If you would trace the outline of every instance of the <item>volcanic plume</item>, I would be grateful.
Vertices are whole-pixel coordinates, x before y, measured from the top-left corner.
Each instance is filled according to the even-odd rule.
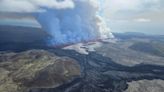
[[[42,27],[50,36],[48,40],[48,44],[54,45],[56,46],[61,45],[65,45],[74,43],[85,42],[101,39],[107,39],[113,37],[112,33],[111,33],[109,28],[108,28],[103,20],[103,18],[99,16],[100,10],[100,4],[99,4],[101,0],[25,0],[21,1],[17,0],[13,0],[11,4],[9,0],[4,0],[0,2],[3,6],[0,7],[1,8],[5,8],[5,10],[7,6],[9,12],[14,12],[31,13],[41,25]],[[20,6],[20,4],[25,4],[31,6],[30,8],[28,7]],[[10,3],[10,7],[9,5],[4,6],[7,2]],[[12,9],[14,8],[18,9],[16,10]],[[4,9],[0,9],[1,11]]]
[[[111,37],[111,35],[110,31],[105,25],[105,24],[101,18],[98,14],[98,11],[99,9],[97,5],[94,5],[94,3],[90,1],[74,0],[73,3],[74,3],[74,7],[72,7],[61,9],[46,9],[46,11],[45,12],[41,12],[36,14],[36,18],[41,25],[42,25],[43,29],[47,31],[51,36],[51,40],[49,42],[54,45],[59,45],[75,43],[86,41],[90,41],[94,40],[107,38]]]

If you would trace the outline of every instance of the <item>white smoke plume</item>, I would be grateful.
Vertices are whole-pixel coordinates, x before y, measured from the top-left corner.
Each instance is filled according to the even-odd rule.
[[[31,13],[41,25],[44,30],[48,32],[51,36],[51,38],[49,41],[50,44],[57,45],[63,45],[75,43],[91,41],[100,39],[104,39],[113,38],[113,36],[109,29],[106,25],[102,18],[103,17],[100,17],[98,13],[99,11],[99,1],[97,0],[1,0],[0,3],[0,11],[10,12],[14,12]]]
[[[49,8],[60,9],[69,8],[73,8],[74,6],[74,4],[72,0],[63,0],[65,1],[61,0],[0,0],[0,11],[7,12],[20,12],[24,13],[23,12],[25,13],[30,12],[28,13],[35,12],[42,12],[47,10],[43,9],[43,7]]]

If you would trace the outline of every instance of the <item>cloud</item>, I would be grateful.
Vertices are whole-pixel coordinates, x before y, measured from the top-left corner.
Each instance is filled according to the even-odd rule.
[[[105,2],[103,7],[104,9],[104,13],[106,13],[106,15],[111,16],[116,14],[120,14],[124,13],[125,14],[136,13],[152,11],[157,11],[161,9],[162,6],[163,8],[162,1],[163,0],[104,0],[104,2]]]
[[[61,1],[57,0],[0,0],[0,11],[3,12],[37,12],[44,11],[44,8],[49,8],[60,9],[69,8],[73,8],[74,6],[74,4],[72,0],[65,0]]]
[[[151,19],[141,18],[137,18],[139,19],[134,19],[134,22],[151,22]]]
[[[117,32],[142,32],[154,34],[164,34],[164,33],[162,30],[164,29],[163,25],[164,21],[163,17],[164,15],[164,0],[104,0],[105,3],[103,5],[104,14],[107,19],[109,19],[108,25],[109,24],[112,31]]]
[[[32,15],[46,32],[52,37],[48,38],[48,42],[49,44],[53,44],[54,46],[65,45],[81,42],[94,41],[98,39],[104,39],[113,38],[113,36],[108,27],[104,21],[103,18],[98,15],[99,9],[98,4],[99,6],[99,0],[0,0],[0,12],[21,13],[25,14],[27,13]]]
[[[0,12],[26,12],[24,13],[31,12],[29,13],[34,12],[39,12],[46,11],[45,7],[46,8],[56,9],[60,9],[73,8],[75,7],[75,2],[79,1],[83,2],[87,2],[85,1],[90,2],[88,3],[93,5],[91,6],[97,7],[98,5],[99,0],[0,0]]]
[[[49,43],[57,46],[60,45],[62,45],[82,42],[95,41],[99,39],[104,39],[113,38],[113,36],[108,27],[101,16],[98,15],[99,10],[97,6],[98,2],[97,1],[99,0],[73,0],[74,2],[75,7],[71,9],[57,10],[56,9],[52,10],[53,9],[48,9],[44,12],[40,12],[36,14],[35,13],[35,17],[45,31],[51,35],[51,40],[50,38]]]

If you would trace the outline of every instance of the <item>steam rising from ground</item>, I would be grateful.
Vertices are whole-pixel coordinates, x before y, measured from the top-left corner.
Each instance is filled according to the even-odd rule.
[[[91,41],[99,39],[105,39],[112,38],[113,36],[109,29],[98,13],[99,12],[98,1],[99,0],[13,0],[12,3],[8,2],[12,0],[2,0],[0,5],[2,5],[0,10],[2,11],[5,6],[5,2],[6,2],[10,3],[10,5],[8,8],[9,12],[14,12],[13,8],[16,8],[15,12],[32,12],[35,17],[41,25],[43,29],[49,33],[51,37],[49,41],[48,40],[49,44],[58,45],[65,45],[74,43],[85,42]],[[15,5],[20,4],[22,3],[26,3],[31,6],[31,8],[18,6]]]
[[[36,18],[42,26],[43,28],[44,29],[50,33],[52,37],[51,43],[55,44],[53,45],[76,43],[83,41],[89,41],[98,39],[102,39],[106,38],[111,37],[111,34],[109,29],[105,27],[105,25],[101,19],[97,14],[98,8],[88,1],[84,1],[76,0],[74,2],[75,5],[74,8],[58,9],[47,9],[47,11],[45,12],[38,13],[36,16]]]

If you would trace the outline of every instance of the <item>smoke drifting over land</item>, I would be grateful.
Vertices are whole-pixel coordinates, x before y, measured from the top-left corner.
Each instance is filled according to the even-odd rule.
[[[109,28],[108,28],[103,20],[99,15],[98,13],[100,9],[99,8],[99,1],[97,0],[22,0],[24,1],[13,0],[11,4],[8,0],[2,0],[1,7],[0,8],[1,12],[5,7],[7,7],[6,3],[8,2],[9,6],[8,8],[8,12],[22,12],[28,13],[31,12],[41,25],[44,30],[48,32],[51,36],[50,41],[49,39],[49,44],[58,45],[73,44],[71,43],[85,42],[100,39],[105,39],[113,37],[112,33],[111,33]],[[20,4],[21,3],[30,5],[34,8],[30,8],[22,6],[16,6],[16,4]],[[17,10],[14,11],[13,8],[17,9]],[[22,8],[20,9],[17,8]]]

